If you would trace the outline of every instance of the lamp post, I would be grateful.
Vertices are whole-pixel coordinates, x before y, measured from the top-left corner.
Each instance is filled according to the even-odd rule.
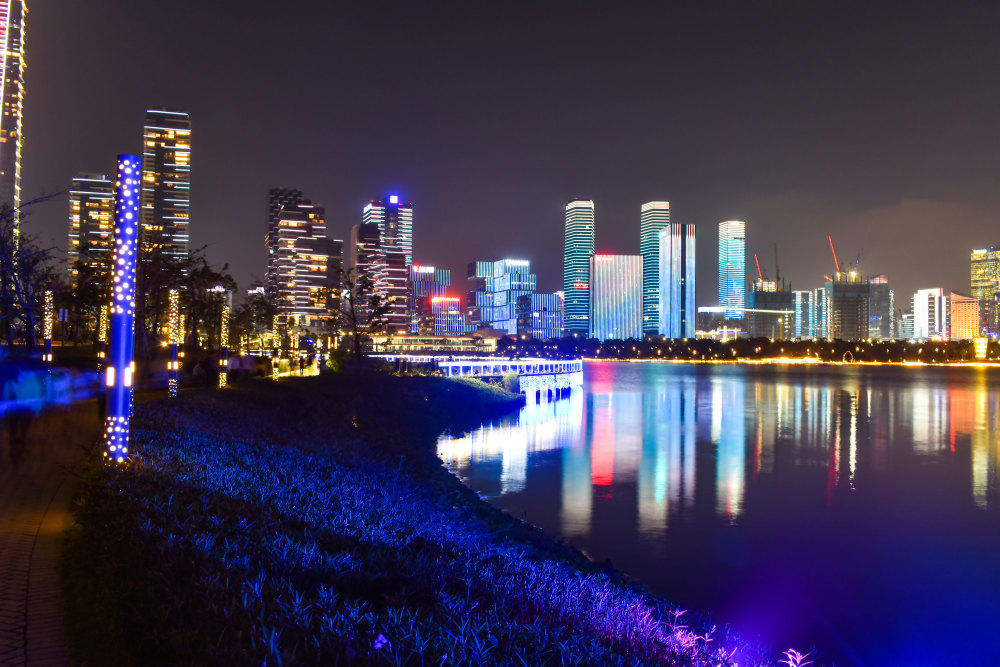
[[[53,313],[53,292],[47,289],[44,293],[43,334],[44,344],[44,350],[42,360],[50,364],[53,360],[52,349]]]
[[[138,249],[139,209],[139,197],[141,170],[141,157],[130,154],[120,154],[118,158],[114,239],[114,256],[112,268],[113,287],[110,305],[110,334],[108,363],[106,373],[107,397],[107,413],[105,425],[105,459],[121,463],[128,457],[129,426],[132,404],[134,365],[135,280]]]
[[[179,370],[178,352],[180,316],[179,307],[179,289],[170,289],[169,294],[169,340],[170,360],[168,364],[168,395],[175,398],[178,392]]]
[[[223,388],[227,386],[228,369],[229,361],[229,325],[231,310],[232,292],[228,290],[224,292],[221,313],[220,351],[219,370],[219,387]]]

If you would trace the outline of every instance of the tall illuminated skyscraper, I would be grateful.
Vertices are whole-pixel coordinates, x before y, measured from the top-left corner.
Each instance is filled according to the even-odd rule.
[[[161,247],[165,255],[176,260],[187,260],[189,247],[191,126],[188,113],[171,109],[160,108],[147,110],[144,132],[142,175],[141,210],[143,252],[149,252],[156,247]]]
[[[375,224],[379,227],[381,247],[386,251],[398,251],[403,253],[405,257],[405,265],[409,267],[412,263],[413,238],[412,234],[413,214],[413,203],[400,203],[398,195],[391,195],[379,200],[372,200],[363,207],[363,224]]]
[[[670,223],[670,204],[666,201],[654,201],[642,204],[640,215],[640,252],[643,257],[643,332],[647,335],[657,335],[659,328],[659,232]]]
[[[68,248],[70,277],[75,290],[77,286],[78,276],[77,260],[81,260],[94,274],[87,279],[97,279],[110,289],[110,284],[114,227],[114,184],[103,175],[95,174],[81,174],[73,179],[69,195],[69,239]]]
[[[641,339],[643,334],[643,257],[639,255],[593,255],[590,260],[590,336],[602,341],[610,339],[625,340],[630,338]]]
[[[719,225],[719,306],[725,308],[725,319],[742,319],[744,315],[746,293],[745,274],[745,221],[723,221]]]
[[[971,296],[981,301],[981,325],[986,335],[995,335],[1000,329],[1000,308],[998,304],[1000,300],[1000,247],[992,247],[972,250],[970,258],[971,272]]]
[[[564,280],[564,328],[568,334],[588,335],[590,328],[589,318],[590,302],[590,258],[594,255],[595,241],[595,219],[594,202],[589,200],[575,200],[566,204],[565,211]]]
[[[695,225],[688,223],[683,224],[673,223],[659,232],[660,254],[660,314],[659,333],[668,338],[694,338],[697,312],[695,292]]]
[[[5,204],[13,208],[19,207],[21,202],[21,158],[23,141],[22,130],[25,61],[24,56],[25,32],[25,21],[28,11],[24,0],[0,0],[0,48],[2,52],[2,67],[0,71],[0,155],[0,205]]]

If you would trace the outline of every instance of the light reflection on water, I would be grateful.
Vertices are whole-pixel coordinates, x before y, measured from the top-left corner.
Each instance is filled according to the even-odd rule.
[[[438,452],[449,468],[499,506],[563,536],[598,558],[612,557],[616,565],[668,596],[677,590],[686,603],[750,616],[764,612],[731,602],[724,591],[702,591],[661,571],[660,558],[697,562],[699,556],[713,555],[722,563],[705,563],[707,578],[732,565],[730,586],[758,575],[753,562],[789,558],[776,537],[760,538],[779,526],[793,526],[796,539],[830,542],[825,548],[835,553],[849,539],[877,544],[911,515],[933,528],[936,522],[970,524],[969,512],[992,517],[998,508],[998,454],[1000,450],[999,380],[987,369],[818,366],[764,367],[605,363],[586,364],[584,388],[565,399],[526,406],[517,417],[486,426],[460,437],[442,436]],[[879,639],[843,635],[838,628],[826,652],[856,663],[878,654]],[[808,573],[788,585],[819,588],[806,593],[821,607],[836,596]],[[988,550],[1000,557],[1000,538],[981,536],[982,530],[969,528],[969,550]],[[801,628],[804,638],[823,633],[807,624]],[[829,571],[835,574],[841,566],[832,553]],[[767,621],[751,626],[768,637]],[[933,546],[924,548],[930,561],[938,557]],[[929,498],[940,500],[931,511],[924,506]],[[900,544],[917,538],[903,534]],[[719,548],[734,541],[740,548]]]

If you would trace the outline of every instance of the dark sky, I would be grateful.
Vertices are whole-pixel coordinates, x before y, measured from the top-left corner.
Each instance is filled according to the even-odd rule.
[[[155,0],[31,0],[28,20],[23,189],[25,197],[65,190],[77,171],[111,171],[117,152],[139,152],[144,109],[153,106],[181,107],[193,116],[191,237],[218,266],[228,262],[241,287],[264,272],[264,202],[268,187],[298,187],[326,207],[331,236],[344,239],[366,200],[390,192],[414,202],[415,261],[452,268],[456,293],[464,292],[467,261],[515,256],[530,259],[544,291],[561,290],[564,202],[575,197],[596,200],[598,251],[637,253],[639,208],[644,201],[668,199],[674,221],[698,224],[698,292],[701,305],[717,304],[717,222],[733,218],[748,220],[748,265],[758,251],[772,276],[776,241],[782,273],[796,290],[817,287],[833,267],[826,236],[832,233],[843,263],[863,249],[862,270],[889,274],[900,306],[919,287],[969,290],[968,250],[1000,243],[1000,48],[998,3],[692,2],[383,2]],[[66,197],[36,208],[27,229],[66,247]]]

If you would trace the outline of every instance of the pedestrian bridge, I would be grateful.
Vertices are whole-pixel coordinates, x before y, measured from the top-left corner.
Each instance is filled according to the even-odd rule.
[[[483,379],[500,378],[512,372],[518,376],[519,388],[522,393],[539,401],[543,395],[552,398],[564,394],[573,388],[581,386],[583,382],[583,361],[577,360],[520,359],[505,361],[498,359],[462,359],[437,362],[439,369],[448,377],[469,377]]]
[[[377,355],[381,358],[391,361],[404,360],[410,363],[434,363],[445,377],[464,377],[485,380],[501,379],[505,375],[513,373],[518,376],[519,390],[529,398],[534,397],[537,402],[544,396],[551,399],[565,394],[573,388],[581,386],[583,382],[583,362],[579,360],[557,360],[534,358],[528,358],[513,360],[505,360],[498,358],[460,358],[429,355]]]

